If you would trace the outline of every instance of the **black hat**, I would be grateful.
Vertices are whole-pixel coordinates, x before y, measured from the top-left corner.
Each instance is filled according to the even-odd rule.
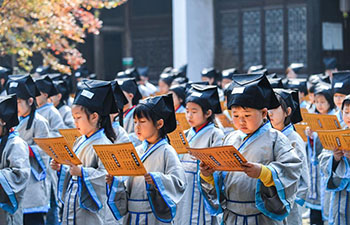
[[[325,65],[325,69],[328,70],[336,69],[337,65],[337,61],[335,57],[327,57],[323,59],[324,65]]]
[[[164,128],[166,133],[170,133],[176,129],[177,124],[175,114],[175,110],[174,108],[172,94],[169,94],[165,95],[153,97],[150,97],[143,100],[140,103],[151,109],[151,110],[159,119],[163,119],[164,121]]]
[[[250,73],[254,73],[264,71],[262,70],[266,70],[265,69],[263,65],[252,65],[254,66],[250,66],[248,70]]]
[[[298,90],[306,95],[308,93],[307,88],[307,81],[306,79],[298,78],[294,78],[290,79],[285,79],[284,87],[288,89],[294,89]]]
[[[234,73],[235,75],[237,71],[236,68],[231,68],[229,69],[223,70],[222,73],[222,79],[228,79],[232,80],[232,77]]]
[[[185,84],[189,82],[187,81],[189,81],[187,77],[178,77],[174,79],[172,83],[172,85],[177,84]]]
[[[339,71],[341,72],[337,72],[333,73],[333,78],[332,83],[333,93],[340,93],[346,95],[350,94],[350,71]]]
[[[62,74],[58,73],[50,73],[52,74],[48,74],[46,75],[50,77],[49,78],[53,81],[63,80],[63,78]]]
[[[128,68],[130,69],[126,69],[125,72],[126,75],[132,78],[134,78],[137,80],[135,81],[140,81],[141,79],[140,80],[140,75],[137,69],[135,68]]]
[[[94,73],[92,73],[87,77],[92,80],[97,79],[97,75]]]
[[[129,93],[133,94],[134,98],[133,96],[132,103],[133,105],[137,105],[140,99],[142,99],[142,96],[138,88],[138,86],[136,82],[135,78],[125,78],[123,79],[117,79],[118,84],[122,90],[128,93]]]
[[[184,79],[187,75],[187,64],[184,65],[178,68],[174,68],[172,71],[172,73],[175,75],[173,76],[180,77],[184,77]]]
[[[284,87],[282,82],[282,78],[268,78],[268,80],[270,83],[272,88],[282,88]]]
[[[34,98],[41,95],[38,89],[31,76],[29,75],[10,75],[7,84],[7,93],[10,94],[16,94],[18,98],[26,100],[32,97],[33,98]]]
[[[164,73],[168,73],[168,74],[172,72],[173,68],[171,67],[167,67],[163,69],[162,74]]]
[[[48,66],[40,65],[42,66],[37,67],[35,70],[35,72],[39,74],[40,75],[44,75],[52,72],[51,68]]]
[[[176,78],[173,74],[174,73],[168,72],[170,73],[163,73],[160,75],[160,79],[158,80],[161,80],[167,84],[169,86],[171,86],[172,81]]]
[[[270,84],[268,80],[265,75],[257,74],[250,75],[243,75],[237,76],[239,75],[233,77],[233,81],[230,86],[231,93],[228,95],[227,104],[229,109],[234,105],[258,109],[262,109],[264,108],[271,109],[276,108],[280,105]]]
[[[139,74],[141,75],[139,76],[148,77],[148,73],[149,69],[148,67],[138,67],[137,69]]]
[[[17,102],[17,98],[15,94],[11,94],[13,95],[1,96],[0,97],[0,117],[5,123],[6,121],[6,126],[8,129],[18,125],[19,121],[18,122]]]
[[[291,64],[290,64],[289,68],[293,70],[295,73],[299,73],[304,67],[304,64],[302,63],[293,63]]]
[[[111,83],[114,95],[115,101],[116,99],[117,108],[123,110],[124,106],[124,105],[128,104],[128,101],[123,92],[121,88],[116,80],[112,81],[111,82]]]
[[[81,66],[75,71],[74,76],[77,78],[87,78],[89,76],[89,72],[87,67],[84,65]]]
[[[194,82],[190,81],[191,82],[186,83],[185,87],[186,89],[186,95],[188,91],[192,86],[193,85],[209,85],[209,82],[207,81]]]
[[[125,71],[121,71],[117,73],[116,79],[133,78],[129,76],[131,75],[130,74],[126,74]]]
[[[12,74],[13,70],[10,68],[0,66],[0,78],[2,78],[6,80],[8,79],[8,76]]]
[[[68,85],[65,81],[61,80],[56,80],[58,81],[53,81],[53,83],[59,94],[60,93],[62,96],[62,100],[67,101],[69,97],[70,92],[69,91]]]
[[[45,76],[40,77],[36,79],[35,78],[35,83],[39,91],[44,93],[48,94],[48,97],[50,97],[58,94],[58,91],[53,83],[53,82],[49,76],[45,75]]]
[[[275,91],[276,95],[278,95],[284,100],[287,105],[287,107],[291,107],[292,110],[291,115],[291,122],[294,124],[299,122],[303,120],[301,114],[299,102],[299,98],[298,91],[294,90],[290,90],[277,88],[278,89],[272,89]]]
[[[83,88],[77,91],[73,104],[81,105],[89,109],[90,111],[95,112],[102,116],[107,116],[110,114],[118,112],[112,88],[111,83],[107,81],[93,80],[87,80],[83,82]]]
[[[182,99],[182,103],[180,104],[185,105],[186,95],[186,85],[184,84],[180,84],[182,85],[174,85],[170,87],[169,91],[173,91],[178,97],[178,98]]]
[[[217,77],[217,71],[213,68],[205,68],[201,71],[201,75],[202,77],[215,78]]]
[[[266,76],[268,79],[273,78],[278,78],[277,74],[275,73],[271,73],[273,74],[267,74]]]
[[[191,102],[193,102],[200,105],[201,106],[212,110],[214,114],[218,114],[222,113],[220,102],[219,100],[218,89],[216,85],[208,85],[192,84],[190,89],[187,91],[186,96],[186,103]]]

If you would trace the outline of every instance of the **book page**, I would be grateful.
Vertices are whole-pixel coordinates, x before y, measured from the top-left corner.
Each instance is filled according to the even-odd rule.
[[[79,138],[81,135],[77,128],[72,128],[70,129],[59,129],[59,133],[65,138],[71,149],[73,149],[73,146],[77,138]]]
[[[323,147],[328,150],[332,150],[336,149],[343,150],[350,150],[350,146],[348,142],[345,140],[344,135],[347,136],[349,135],[349,130],[336,130],[338,131],[333,130],[330,130],[326,131],[318,131],[318,136],[321,142]]]
[[[171,146],[175,149],[178,154],[184,154],[188,153],[187,147],[189,147],[189,145],[186,137],[180,125],[178,124],[176,128],[173,132],[169,133],[168,136],[169,137]]]
[[[176,119],[178,123],[178,125],[180,125],[183,131],[184,129],[184,131],[189,129],[192,127],[188,124],[185,113],[176,113]]]
[[[324,115],[318,114],[302,113],[303,121],[307,123],[313,131],[324,130],[334,130],[341,129],[340,123],[335,115]]]
[[[296,131],[301,137],[303,140],[304,141],[306,142],[307,141],[307,137],[305,133],[305,130],[308,125],[306,123],[300,122],[302,123],[298,123],[293,125]]]

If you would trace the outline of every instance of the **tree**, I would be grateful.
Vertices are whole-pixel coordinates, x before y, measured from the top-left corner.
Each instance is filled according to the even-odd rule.
[[[31,59],[34,54],[41,54],[43,58],[43,65],[49,65],[54,69],[64,73],[70,73],[72,69],[76,69],[85,62],[81,54],[76,48],[77,43],[83,43],[86,33],[98,34],[102,24],[94,10],[101,8],[115,8],[127,0],[3,0],[0,10],[0,55],[17,55],[18,65],[28,72],[32,69],[32,64]]]

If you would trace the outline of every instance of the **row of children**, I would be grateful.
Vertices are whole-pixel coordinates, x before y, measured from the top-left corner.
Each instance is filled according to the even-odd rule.
[[[204,84],[185,84],[171,73],[161,76],[160,82],[167,78],[173,81],[177,79],[178,85],[170,85],[162,92],[173,94],[141,100],[142,95],[132,72],[121,74],[112,82],[88,80],[80,83],[71,109],[75,124],[82,136],[75,143],[73,149],[82,162],[82,166],[61,165],[53,160],[49,165],[49,157],[34,143],[33,138],[57,136],[58,129],[68,127],[67,119],[61,124],[53,119],[62,118],[59,114],[54,115],[50,126],[50,113],[66,101],[59,101],[67,92],[62,91],[56,92],[58,87],[55,80],[64,84],[62,76],[47,75],[34,81],[30,76],[11,76],[7,83],[7,95],[3,97],[3,105],[12,110],[9,120],[4,109],[0,111],[0,118],[5,121],[2,131],[18,133],[23,143],[22,154],[15,153],[4,134],[2,140],[10,155],[3,150],[1,163],[17,161],[17,166],[3,165],[0,171],[5,177],[1,179],[2,195],[6,201],[0,201],[0,221],[7,221],[3,224],[22,224],[22,214],[24,214],[24,224],[44,224],[44,214],[49,211],[48,202],[51,196],[51,210],[55,211],[56,195],[62,206],[61,218],[63,224],[161,224],[165,223],[184,224],[272,224],[301,224],[300,206],[306,200],[311,209],[312,190],[319,191],[321,185],[317,157],[322,150],[317,150],[317,138],[313,139],[310,130],[307,150],[304,143],[291,124],[301,121],[298,92],[289,90],[271,88],[301,84],[301,80],[282,80],[261,74],[245,75],[235,75],[233,70],[226,76],[232,81],[226,85],[225,94],[228,109],[233,113],[225,113],[232,120],[237,130],[224,135],[224,130],[218,128],[215,115],[222,112],[220,104],[220,90],[216,86]],[[176,128],[175,112],[184,112],[191,128],[185,131],[190,147],[198,148],[231,145],[237,148],[248,161],[242,165],[244,172],[215,171],[188,154],[178,156],[166,136]],[[113,177],[108,175],[92,146],[98,144],[107,144],[129,142],[133,142],[148,173],[143,177]],[[338,182],[341,177],[342,188],[347,187],[347,155],[336,151],[334,159],[339,159],[334,169],[339,171],[331,173],[337,179],[332,183],[339,192]],[[333,207],[329,207],[335,215],[346,221],[346,214],[342,214]],[[316,110],[322,110],[318,98],[315,92]],[[42,118],[40,108],[51,108]],[[17,107],[21,122],[15,122]],[[21,175],[22,180],[13,179],[16,174]],[[212,78],[209,71],[202,77]],[[343,208],[347,210],[347,196]],[[47,102],[51,98],[54,106]],[[317,218],[312,210],[312,218]],[[42,94],[44,100],[39,104]],[[6,177],[5,170],[9,171]]]

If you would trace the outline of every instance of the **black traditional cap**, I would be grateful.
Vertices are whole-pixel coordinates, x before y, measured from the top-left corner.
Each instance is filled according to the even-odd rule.
[[[40,65],[42,66],[37,67],[35,71],[36,73],[40,75],[44,75],[52,72],[50,67],[48,66]]]
[[[190,89],[187,91],[186,96],[186,103],[191,102],[193,102],[200,105],[201,106],[212,110],[214,114],[218,114],[222,113],[219,97],[218,93],[218,89],[216,85],[208,85],[192,84]]]
[[[10,94],[16,94],[18,99],[19,98],[25,100],[30,98],[34,98],[40,95],[40,93],[38,89],[31,76],[29,75],[10,75],[7,84],[7,93]]]
[[[90,111],[95,112],[102,116],[107,116],[110,114],[117,113],[118,111],[114,97],[112,88],[111,83],[107,81],[93,80],[87,80],[83,82],[83,87],[81,90],[77,90],[76,96],[73,103],[77,105],[81,105],[89,109]]]
[[[187,64],[184,65],[178,68],[174,68],[172,71],[172,73],[175,75],[173,76],[180,77],[184,77],[184,79],[187,75]]]
[[[333,77],[332,84],[333,93],[338,93],[346,95],[350,94],[350,71],[339,71],[341,72],[337,72],[333,73]]]
[[[257,74],[253,74],[249,75],[237,75],[233,77],[233,81],[230,86],[228,90],[232,90],[228,97],[227,101],[227,105],[229,109],[234,105],[258,109],[262,109],[264,108],[271,109],[276,108],[280,105],[270,84],[268,80],[265,75]]]
[[[165,73],[171,73],[173,69],[172,67],[167,67],[163,69],[162,74]]]
[[[186,86],[185,84],[182,84],[178,85],[174,85],[170,87],[169,91],[173,91],[178,97],[179,98],[183,100],[182,103],[182,105],[185,105],[186,95]]]
[[[116,79],[133,78],[129,76],[131,75],[130,74],[126,74],[125,71],[121,71],[117,73]]]
[[[171,72],[169,73],[162,73],[160,76],[160,80],[164,81],[168,86],[171,86],[172,81],[176,78]]]
[[[189,81],[187,77],[178,77],[174,79],[172,83],[172,85],[177,84],[185,84],[189,82],[187,81]]]
[[[45,75],[45,76],[40,77],[36,79],[35,78],[35,83],[39,91],[44,93],[48,94],[48,97],[50,97],[58,94],[58,91],[49,76]]]
[[[63,80],[63,78],[62,74],[58,73],[50,73],[52,74],[47,74],[48,77],[49,75],[49,77],[52,81],[56,81]]]
[[[19,121],[18,122],[17,102],[17,98],[15,94],[11,94],[13,95],[1,96],[0,97],[0,117],[5,123],[6,121],[6,125],[5,125],[8,129],[18,125]]]
[[[307,94],[308,93],[307,88],[307,80],[302,78],[294,78],[292,79],[286,79],[284,85],[285,88],[290,89],[294,89],[298,90],[303,93]]]
[[[223,70],[222,73],[222,79],[228,79],[232,80],[232,76],[235,74],[237,74],[237,69],[235,68],[231,68],[229,69]]]
[[[66,82],[62,80],[56,80],[58,81],[53,81],[53,83],[59,94],[60,93],[62,96],[62,100],[67,101],[69,97],[70,91],[69,93],[69,88],[67,82]]]
[[[250,66],[248,70],[250,73],[260,72],[265,69],[263,65],[252,65],[254,66]]]
[[[272,88],[282,88],[284,87],[282,82],[282,78],[268,78],[268,80],[270,83]]]
[[[151,110],[159,119],[163,119],[164,121],[164,128],[166,133],[170,133],[176,129],[177,124],[175,114],[175,110],[174,108],[172,94],[169,94],[165,95],[153,97],[150,97],[143,100],[140,103],[151,109]]]
[[[299,102],[299,98],[298,91],[294,90],[282,89],[278,88],[276,89],[272,89],[275,91],[276,95],[279,95],[284,101],[287,105],[287,107],[291,107],[292,110],[291,115],[291,122],[294,124],[299,122],[303,120],[301,114]]]
[[[84,66],[81,66],[76,70],[74,74],[76,78],[87,78],[89,76],[89,72],[86,66],[82,65]]]
[[[11,75],[13,71],[11,68],[4,67],[0,66],[0,80],[1,78],[7,80],[9,75]]]
[[[217,77],[217,72],[214,68],[210,67],[212,68],[205,68],[201,71],[201,75],[202,77],[215,78]]]
[[[141,79],[140,80],[140,75],[137,69],[135,68],[130,68],[125,70],[125,74],[128,75],[128,76],[136,79],[136,81],[140,81]]]
[[[194,82],[190,81],[191,82],[186,83],[185,87],[186,89],[186,95],[189,90],[190,88],[191,90],[192,85],[209,85],[209,82],[207,81]]]
[[[137,69],[139,74],[141,75],[139,76],[148,77],[148,73],[149,69],[148,67],[138,67]]]
[[[327,57],[323,59],[323,62],[325,66],[325,69],[328,70],[336,69],[337,65],[337,61],[335,57]]]
[[[95,73],[91,73],[88,77],[89,79],[93,80],[97,79],[97,75]]]
[[[142,96],[138,88],[138,86],[135,79],[133,78],[125,78],[123,79],[117,79],[118,84],[122,90],[128,93],[130,93],[134,95],[133,100],[132,98],[132,103],[133,105],[137,105],[140,99],[142,99]]]
[[[289,68],[293,70],[295,73],[299,73],[304,67],[304,64],[302,63],[293,63],[291,64],[290,64]]]
[[[278,78],[277,74],[275,73],[271,73],[273,74],[267,74],[266,76],[268,79],[273,78]]]
[[[124,105],[128,104],[128,101],[123,92],[121,88],[116,80],[112,81],[111,82],[111,83],[115,100],[116,100],[117,108],[123,110],[124,106]]]

